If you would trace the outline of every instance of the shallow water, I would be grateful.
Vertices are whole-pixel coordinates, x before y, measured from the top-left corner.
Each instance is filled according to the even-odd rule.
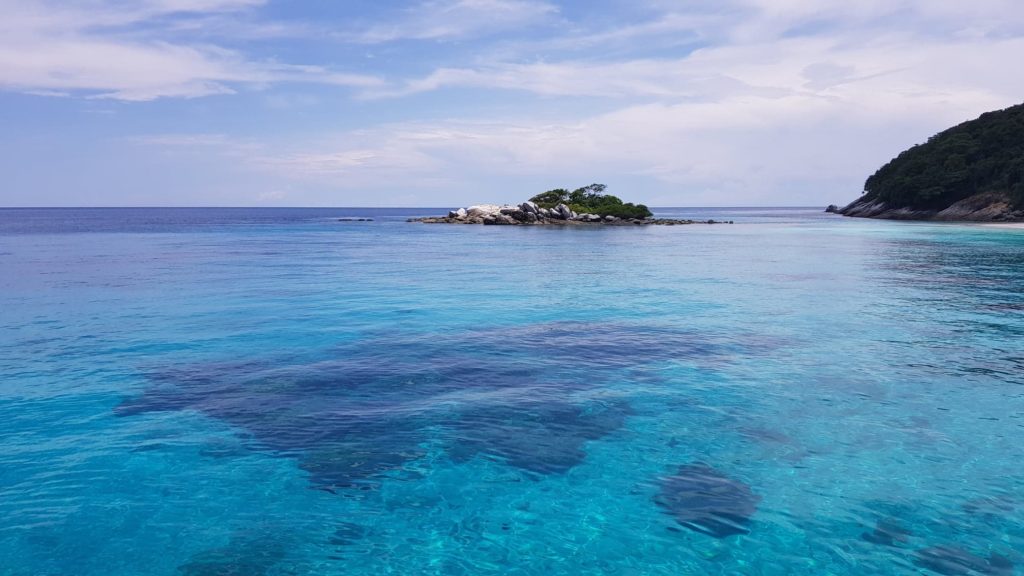
[[[1024,232],[983,227],[860,221],[795,209],[661,210],[658,216],[733,219],[733,225],[632,228],[515,228],[406,224],[403,218],[431,210],[0,210],[0,575],[225,574],[1016,574],[1024,559]],[[375,222],[337,222],[347,217],[373,217]]]

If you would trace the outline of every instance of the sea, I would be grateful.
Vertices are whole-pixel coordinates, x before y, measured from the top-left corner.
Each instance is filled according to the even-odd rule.
[[[847,219],[812,208],[657,209],[658,217],[733,221],[714,225],[527,227],[432,225],[405,222],[442,209],[0,209],[0,576],[221,575],[715,575],[1022,574],[1024,563],[1024,229]]]

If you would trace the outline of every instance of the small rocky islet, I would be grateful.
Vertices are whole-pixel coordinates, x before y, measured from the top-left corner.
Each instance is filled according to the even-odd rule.
[[[409,222],[456,224],[509,225],[614,225],[623,226],[646,225],[670,225],[733,223],[710,220],[672,219],[657,219],[644,204],[625,203],[616,196],[604,193],[606,186],[602,184],[592,184],[572,191],[562,188],[541,193],[518,205],[481,204],[450,211],[446,216],[410,218]]]
[[[410,218],[409,222],[452,224],[515,225],[586,225],[591,224],[624,226],[643,225],[663,225],[667,226],[697,224],[712,224],[733,223],[728,221],[680,219],[669,219],[649,217],[641,218],[625,218],[607,214],[582,213],[574,211],[566,204],[559,204],[552,208],[539,207],[535,202],[528,201],[518,205],[498,205],[488,204],[476,205],[451,211],[445,216]]]

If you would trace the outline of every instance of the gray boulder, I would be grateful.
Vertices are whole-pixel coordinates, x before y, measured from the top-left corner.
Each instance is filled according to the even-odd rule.
[[[619,220],[619,218],[615,216],[611,215],[605,215],[604,220],[608,222],[613,222]]]
[[[561,219],[568,220],[572,219],[575,215],[571,209],[567,205],[563,203],[556,206],[555,209],[559,212]]]
[[[534,202],[528,201],[519,205],[519,209],[525,213],[538,214],[538,207]]]
[[[497,213],[483,219],[483,225],[510,225],[516,223],[510,216],[503,214]]]

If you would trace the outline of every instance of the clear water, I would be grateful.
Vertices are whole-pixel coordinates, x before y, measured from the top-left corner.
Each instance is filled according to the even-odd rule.
[[[1024,559],[1024,232],[971,226],[887,223],[824,216],[816,210],[662,210],[660,215],[736,220],[736,225],[633,228],[516,228],[406,224],[403,218],[432,210],[0,210],[0,575],[563,574],[1015,574]],[[375,222],[337,222],[344,216],[374,216]]]

